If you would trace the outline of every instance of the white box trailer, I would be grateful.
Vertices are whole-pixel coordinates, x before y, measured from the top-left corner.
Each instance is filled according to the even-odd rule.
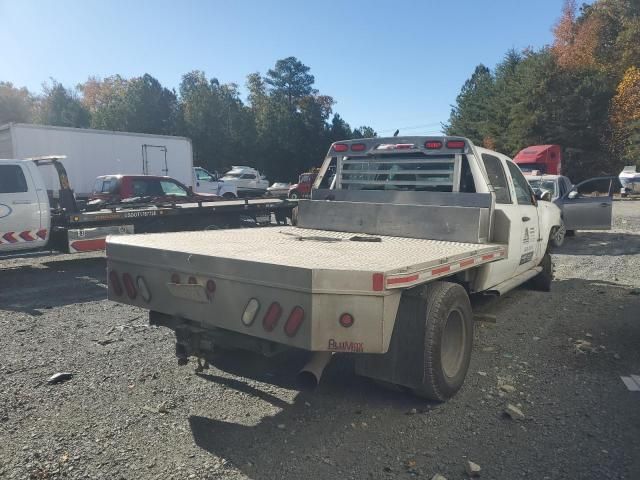
[[[67,156],[62,162],[66,170],[72,187],[79,198],[85,198],[92,192],[95,180],[99,175],[122,174],[142,174],[170,176],[188,186],[193,186],[193,159],[191,139],[184,137],[133,133],[14,123],[0,126],[0,158],[11,159],[20,159],[54,155]],[[43,179],[48,189],[55,190],[57,186],[53,176]]]

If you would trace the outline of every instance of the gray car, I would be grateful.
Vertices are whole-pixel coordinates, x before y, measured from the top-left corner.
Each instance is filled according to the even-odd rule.
[[[562,225],[553,232],[552,243],[557,248],[563,244],[565,236],[573,236],[576,230],[607,230],[611,228],[612,214],[612,198],[615,185],[615,177],[600,177],[589,179],[575,185],[565,176],[553,175],[545,175],[541,176],[526,176],[537,197],[541,197],[544,192],[548,192],[549,200],[555,203],[562,210]]]

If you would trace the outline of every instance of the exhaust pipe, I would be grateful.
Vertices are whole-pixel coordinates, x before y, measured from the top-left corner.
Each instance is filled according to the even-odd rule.
[[[314,352],[311,357],[308,363],[302,368],[297,377],[299,386],[304,390],[312,390],[316,388],[319,382],[325,368],[332,358],[334,352]]]

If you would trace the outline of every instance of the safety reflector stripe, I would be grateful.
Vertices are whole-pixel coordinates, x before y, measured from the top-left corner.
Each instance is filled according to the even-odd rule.
[[[406,277],[403,277],[391,278],[387,280],[387,285],[394,284],[399,284],[408,283],[417,280],[420,276],[417,274]]]
[[[71,253],[80,252],[84,252],[104,250],[105,249],[106,239],[104,238],[97,238],[99,239],[77,240],[70,243],[70,249]]]
[[[437,267],[408,275],[391,275],[386,279],[385,284],[387,288],[396,288],[426,281],[435,278],[476,265],[478,265],[502,258],[506,255],[506,250],[502,249],[495,252],[466,258],[461,260]],[[381,288],[376,289],[375,276],[383,274],[374,274],[374,291],[381,291]]]
[[[39,230],[30,231],[12,232],[0,233],[0,244],[5,243],[13,244],[18,243],[30,242],[40,240],[45,240],[47,235],[47,229],[41,229]]]

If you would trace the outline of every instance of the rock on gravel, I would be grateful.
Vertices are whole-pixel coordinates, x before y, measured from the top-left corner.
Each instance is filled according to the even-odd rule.
[[[466,461],[465,464],[465,470],[466,474],[470,477],[479,477],[481,473],[481,466],[471,461]]]
[[[507,404],[506,408],[504,409],[504,413],[509,417],[514,420],[524,420],[525,416],[523,412],[516,406],[511,404]]]

